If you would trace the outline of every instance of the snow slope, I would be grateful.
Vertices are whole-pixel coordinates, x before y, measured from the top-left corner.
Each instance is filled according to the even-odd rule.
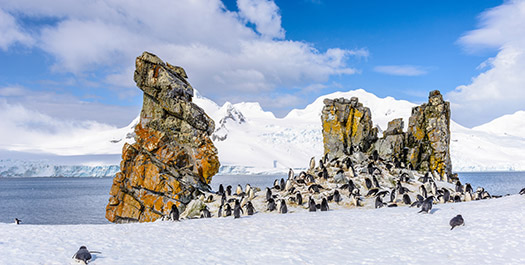
[[[94,256],[91,265],[148,264],[349,264],[525,264],[525,231],[523,227],[525,216],[525,196],[514,195],[497,199],[459,203],[435,205],[431,214],[417,214],[418,209],[405,207],[393,208],[341,210],[315,213],[303,212],[284,214],[258,214],[237,219],[230,218],[186,220],[179,222],[163,222],[117,225],[28,225],[0,224],[0,264],[76,264],[70,259],[82,244],[90,250],[103,252]],[[450,231],[449,220],[460,213],[466,224]]]

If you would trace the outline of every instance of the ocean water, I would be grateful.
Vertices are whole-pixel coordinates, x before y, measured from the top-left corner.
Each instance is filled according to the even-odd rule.
[[[112,178],[0,178],[0,223],[12,223],[15,217],[21,219],[23,224],[104,224],[109,223],[105,218],[105,210],[109,197],[109,192],[112,182]],[[471,183],[474,189],[479,186],[483,187],[493,195],[517,194],[525,185],[525,172],[484,172],[482,173],[459,173],[462,183]],[[282,175],[225,175],[215,176],[211,184],[212,189],[216,190],[221,182],[225,187],[230,184],[234,188],[239,184],[244,188],[247,182],[254,187],[264,188],[272,185],[275,179],[286,178]]]

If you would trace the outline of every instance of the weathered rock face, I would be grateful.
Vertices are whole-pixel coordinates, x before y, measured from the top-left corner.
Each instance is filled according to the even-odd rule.
[[[372,127],[371,111],[358,102],[357,98],[348,99],[325,99],[322,114],[324,153],[328,155],[330,159],[352,154],[356,146],[362,152],[370,154],[374,150],[378,151],[379,157],[392,161],[398,161],[407,167],[411,167],[422,172],[435,171],[441,176],[452,177],[452,168],[449,149],[450,139],[450,108],[449,103],[444,101],[439,91],[431,91],[429,97],[429,102],[417,107],[413,108],[409,123],[407,132],[403,132],[403,119],[396,119],[388,123],[388,127],[381,138],[377,138],[377,129]]]
[[[353,96],[350,100],[342,98],[332,100],[330,99],[325,99],[321,117],[323,129],[324,154],[331,158],[352,154],[355,149],[365,152],[369,151],[373,144],[377,139],[377,128],[373,127],[370,109],[359,103],[357,98]]]
[[[140,122],[135,128],[135,143],[131,145],[127,144],[123,147],[122,160],[119,171],[114,179],[110,193],[111,197],[106,210],[106,217],[109,221],[118,223],[127,222],[144,222],[153,221],[168,214],[173,204],[183,208],[195,197],[196,190],[208,190],[212,176],[218,172],[219,166],[217,150],[209,137],[214,130],[214,123],[199,106],[192,103],[193,89],[186,79],[186,73],[181,67],[173,66],[150,53],[145,52],[136,59],[136,67],[134,79],[137,85],[144,93]]]
[[[383,132],[383,138],[378,139],[374,146],[375,150],[377,150],[380,157],[388,159],[392,161],[396,158],[402,157],[405,144],[405,135],[403,131],[404,124],[403,119],[399,118],[391,121],[388,124],[387,130]]]
[[[409,125],[407,134],[406,145],[409,149],[407,159],[415,168],[421,171],[437,171],[441,176],[445,175],[452,176],[452,168],[449,149],[450,141],[450,103],[444,101],[438,90],[430,92],[428,103],[412,109],[412,114],[409,120]]]

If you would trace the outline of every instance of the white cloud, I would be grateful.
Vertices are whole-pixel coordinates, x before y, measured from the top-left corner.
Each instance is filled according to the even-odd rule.
[[[490,58],[480,65],[479,69],[489,69],[473,78],[471,84],[458,86],[454,91],[448,93],[446,97],[452,102],[454,119],[467,126],[474,126],[489,121],[502,115],[525,109],[525,1],[509,1],[502,5],[487,11],[480,16],[481,20],[480,28],[466,33],[459,41],[468,51],[475,52],[479,49],[490,48],[498,48],[499,52],[494,58]]]
[[[335,48],[321,51],[307,43],[283,39],[285,34],[281,24],[279,9],[273,1],[263,0],[238,0],[239,12],[227,11],[220,0],[186,1],[156,0],[145,3],[138,1],[110,0],[93,1],[83,0],[74,2],[62,0],[48,2],[44,5],[37,0],[4,0],[2,9],[25,17],[58,19],[57,23],[33,29],[39,47],[56,58],[53,70],[60,72],[71,72],[79,76],[89,75],[90,71],[106,71],[101,80],[105,86],[124,87],[135,90],[131,75],[135,57],[147,50],[174,64],[183,66],[187,71],[192,85],[204,95],[216,100],[232,94],[253,98],[258,95],[266,98],[278,88],[290,88],[303,87],[313,82],[318,83],[327,81],[333,75],[353,74],[359,71],[348,66],[346,62],[352,56],[367,56],[368,52],[364,49],[350,50]],[[129,91],[122,88],[114,90],[121,96],[129,95]],[[248,23],[254,24],[255,31]]]
[[[0,9],[0,49],[7,51],[8,47],[15,43],[20,43],[24,45],[31,45],[34,41],[32,37],[28,34],[22,31],[20,27],[16,22],[15,18],[8,13]]]
[[[57,120],[68,121],[72,123],[78,123],[84,121],[96,122],[103,124],[108,124],[121,127],[126,125],[137,116],[140,110],[140,106],[124,106],[110,105],[82,100],[70,94],[50,91],[35,91],[22,87],[0,87],[0,101],[7,102],[11,105],[23,108],[29,112],[34,112]]]
[[[283,39],[285,36],[285,30],[281,26],[281,17],[279,13],[279,9],[276,4],[272,1],[268,0],[237,0],[237,5],[239,10],[239,14],[242,18],[251,23],[255,24],[257,30],[263,37],[270,38],[276,38]]]
[[[427,74],[427,72],[424,68],[420,66],[408,65],[385,65],[381,66],[378,66],[374,67],[374,71],[390,75],[403,76],[418,76]]]

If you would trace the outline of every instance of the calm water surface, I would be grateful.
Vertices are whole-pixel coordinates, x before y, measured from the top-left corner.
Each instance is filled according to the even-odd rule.
[[[0,223],[11,223],[15,217],[21,219],[24,224],[102,224],[109,223],[105,218],[105,210],[109,197],[109,192],[112,182],[112,178],[0,178]],[[459,173],[462,183],[471,183],[474,188],[481,186],[492,194],[501,195],[518,193],[521,188],[525,187],[525,172],[487,172],[483,173]],[[221,183],[226,186],[231,185],[235,188],[238,183],[244,187],[247,182],[253,186],[263,188],[272,185],[276,178],[284,178],[284,175],[225,175],[215,176],[211,184],[215,191]]]

